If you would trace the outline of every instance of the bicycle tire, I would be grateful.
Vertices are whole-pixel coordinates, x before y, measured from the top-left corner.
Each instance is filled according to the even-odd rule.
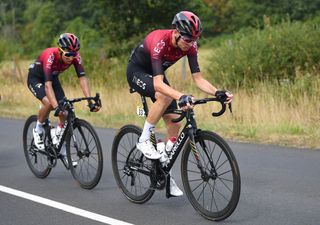
[[[207,131],[198,131],[196,137],[196,149],[198,150],[200,161],[208,176],[202,176],[200,170],[197,166],[195,157],[189,144],[184,151],[182,156],[181,171],[183,184],[188,198],[192,205],[198,213],[207,219],[217,221],[224,220],[232,214],[237,206],[240,196],[241,183],[240,178],[240,174],[237,162],[233,153],[229,146],[220,136],[215,133]],[[209,155],[211,159],[215,169],[212,168],[208,158]]]
[[[150,167],[151,161],[144,157],[144,156],[140,151],[136,149],[136,143],[141,134],[142,130],[138,127],[134,125],[126,125],[119,130],[114,139],[112,147],[112,163],[113,173],[118,186],[122,191],[126,198],[133,203],[142,204],[148,201],[153,195],[155,190],[150,188],[151,184],[150,180],[150,176],[139,172],[133,168],[139,169],[143,169],[150,172]]]
[[[87,189],[93,189],[99,182],[101,178],[103,169],[103,156],[101,144],[98,136],[94,129],[87,121],[80,119],[75,119],[73,126],[73,134],[68,133],[66,140],[66,149],[69,167],[72,175],[82,188]],[[72,166],[73,162],[77,162],[77,166]]]
[[[48,157],[45,153],[45,151],[39,151],[34,144],[33,133],[33,128],[34,128],[37,121],[37,116],[35,115],[31,115],[26,121],[23,130],[23,143],[24,153],[28,166],[34,175],[39,178],[46,178],[50,173],[52,168],[49,165],[48,161]]]

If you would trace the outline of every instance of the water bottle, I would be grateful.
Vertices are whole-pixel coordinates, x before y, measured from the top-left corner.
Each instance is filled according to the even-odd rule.
[[[171,151],[175,142],[176,142],[177,138],[173,136],[174,137],[169,138],[166,145],[166,152],[169,154]]]
[[[52,142],[57,148],[59,143],[65,128],[65,125],[63,128],[58,125],[55,129],[53,126],[53,129],[52,127],[50,131],[51,133]]]
[[[161,156],[159,160],[163,165],[167,163],[168,159],[168,157],[165,150],[166,147],[164,142],[160,139],[159,141],[158,139],[157,146],[157,150],[160,154]]]

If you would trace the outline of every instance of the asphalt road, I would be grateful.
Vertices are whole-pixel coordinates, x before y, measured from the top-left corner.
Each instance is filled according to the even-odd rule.
[[[46,179],[38,179],[30,171],[25,160],[22,147],[22,138],[23,120],[16,120],[0,119],[0,225],[55,225],[59,224],[78,225],[96,225],[104,223],[90,219],[90,217],[99,218],[107,224],[123,224],[127,223],[139,225],[169,225],[173,224],[184,225],[203,225],[216,223],[202,218],[193,208],[185,195],[183,197],[166,199],[164,190],[157,192],[150,201],[141,205],[131,203],[122,195],[115,182],[111,167],[111,147],[115,132],[111,129],[96,129],[101,140],[104,157],[104,169],[101,181],[94,190],[83,190],[74,181],[69,171],[64,168],[60,162]],[[223,224],[252,225],[316,225],[320,224],[320,150],[285,148],[274,146],[238,143],[229,143],[233,150],[238,161],[241,174],[242,184],[241,196],[237,209],[227,220],[218,223]],[[174,175],[178,184],[182,189],[182,184],[180,176],[180,164],[174,166]],[[79,213],[69,213],[73,210]],[[41,198],[35,201],[36,197]]]

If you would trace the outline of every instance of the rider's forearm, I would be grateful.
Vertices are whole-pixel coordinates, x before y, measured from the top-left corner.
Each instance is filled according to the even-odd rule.
[[[45,89],[46,95],[52,107],[55,108],[58,106],[58,103],[56,99],[54,91],[52,87],[52,83],[51,81],[47,81],[46,83],[45,81]]]
[[[204,92],[208,94],[213,95],[216,93],[217,88],[213,86],[210,82],[203,78],[203,76],[199,73],[193,74],[193,79],[197,87],[203,91]]]
[[[88,79],[84,76],[79,78],[80,82],[80,86],[82,90],[84,95],[86,96],[84,97],[90,97],[91,95],[89,85]]]
[[[178,100],[183,94],[180,92],[174,89],[165,83],[163,81],[163,75],[158,75],[153,78],[153,80],[154,88],[156,92],[159,92],[176,100]]]

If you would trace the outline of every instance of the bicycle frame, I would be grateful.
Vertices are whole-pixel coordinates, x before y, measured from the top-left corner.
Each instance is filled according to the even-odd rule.
[[[194,137],[197,131],[197,127],[196,122],[193,117],[193,111],[189,111],[189,117],[187,114],[187,122],[182,130],[179,135],[176,142],[174,144],[170,153],[168,156],[169,163],[165,166],[162,169],[167,173],[169,173],[180,153],[184,148],[186,143],[188,143],[188,139],[192,146],[196,147],[195,146],[195,144]],[[164,114],[174,113],[174,111],[169,111]],[[196,153],[196,149],[193,148],[193,152]]]
[[[70,128],[71,127],[73,127],[73,122],[75,118],[75,114],[73,110],[73,109],[72,105],[69,111],[68,109],[68,114],[67,118],[65,122],[66,127],[63,133],[60,141],[58,146],[53,148],[58,152],[60,151],[62,147],[62,143],[63,143]],[[49,143],[53,146],[52,142],[51,129],[51,123],[49,119],[47,119],[45,123],[45,127],[46,137],[49,138]]]
[[[70,135],[73,135],[73,125],[75,120],[77,119],[75,113],[73,103],[78,102],[84,100],[93,100],[101,105],[100,97],[101,96],[97,93],[95,97],[88,97],[78,98],[67,100],[65,97],[64,99],[59,101],[60,102],[58,103],[63,105],[63,112],[65,109],[68,113],[65,123],[65,127],[66,126],[59,143],[57,147],[53,145],[52,141],[51,132],[51,125],[49,119],[46,120],[45,129],[46,135],[49,139],[49,150],[53,149],[55,156],[55,158],[58,158],[59,154],[60,151],[68,133],[70,132]],[[81,129],[79,129],[79,131],[83,136],[83,133]],[[88,147],[88,143],[84,143],[87,145]],[[74,139],[75,143],[76,145],[76,139],[75,141]],[[67,168],[68,168],[66,164],[65,166]]]
[[[187,121],[183,129],[178,136],[177,140],[174,144],[172,149],[168,155],[169,161],[167,165],[161,167],[162,171],[166,173],[164,174],[169,174],[169,172],[173,166],[180,153],[184,148],[189,139],[190,144],[192,152],[193,153],[198,164],[198,168],[201,170],[201,174],[204,175],[205,173],[203,170],[201,163],[199,159],[199,154],[196,148],[195,138],[198,130],[196,122],[194,118],[194,112],[192,108],[186,112],[182,112],[181,110],[171,109],[165,112],[164,114],[175,114],[180,115],[180,118],[174,119],[173,118],[173,122],[177,122],[181,121],[184,117],[184,113]],[[146,118],[148,114],[148,106],[146,100],[146,96],[140,95],[143,106],[145,113]],[[225,105],[221,103],[223,108],[217,113],[212,113],[213,116],[218,116],[224,113],[226,109]],[[207,102],[205,101],[211,101],[217,99],[203,99],[199,100],[197,104],[202,104]],[[151,141],[156,148],[156,140],[155,135],[153,132],[151,136]],[[213,162],[210,162],[211,166],[214,168]],[[135,91],[130,88],[130,92],[132,93]],[[231,112],[231,107],[229,104],[229,108]]]
[[[113,143],[112,152],[112,167],[118,185],[121,189],[126,198],[132,202],[140,204],[147,202],[152,197],[156,190],[164,190],[167,198],[175,196],[171,186],[173,184],[170,172],[180,153],[182,150],[181,163],[181,176],[185,192],[191,204],[198,213],[207,219],[212,220],[223,220],[232,214],[238,204],[240,193],[240,175],[238,165],[231,149],[225,140],[217,134],[208,130],[203,131],[198,129],[192,106],[186,112],[180,109],[166,110],[165,114],[176,114],[179,116],[171,116],[173,123],[183,121],[184,125],[171,149],[163,152],[168,156],[168,160],[161,152],[161,159],[151,159],[146,156],[137,148],[136,143],[141,135],[142,129],[138,126],[129,124],[122,127],[116,135]],[[217,116],[221,115],[225,112],[227,105],[225,96],[199,99],[192,101],[193,106],[214,101],[221,104],[220,110],[213,110],[212,116]],[[148,115],[148,109],[145,97],[140,94],[143,106],[137,108],[137,114],[140,116]],[[152,132],[150,138],[151,144],[157,147],[155,132]],[[232,112],[231,104],[229,102],[229,110]]]
[[[71,131],[71,136],[73,133],[73,127],[74,121],[76,118],[74,111],[73,105],[71,103],[68,109],[68,113],[67,118],[65,122],[66,127],[62,135],[61,139],[57,148],[59,152],[61,150],[63,143],[69,131],[70,133]]]
[[[175,114],[180,115],[180,117],[171,121],[176,122],[180,122],[185,116],[187,121],[183,129],[180,133],[169,155],[168,154],[169,161],[167,165],[163,166],[159,163],[155,163],[160,170],[166,174],[167,178],[170,178],[169,172],[173,166],[176,160],[180,153],[185,147],[185,146],[189,139],[190,146],[198,165],[197,165],[201,172],[202,176],[206,176],[205,171],[204,171],[200,161],[199,154],[196,148],[195,138],[197,134],[198,130],[196,122],[194,118],[194,113],[193,109],[189,109],[188,111],[184,112],[182,110],[172,109],[166,110],[164,114]],[[216,117],[221,115],[225,112],[226,108],[226,104],[224,104],[224,100],[220,100],[216,98],[206,98],[202,99],[196,100],[194,104],[204,104],[210,101],[216,101],[220,102],[221,106],[221,110],[217,112],[213,112],[212,115]],[[141,99],[143,106],[144,114],[147,118],[148,114],[148,107],[146,97],[140,94]],[[156,149],[156,138],[154,133],[152,133],[150,139]],[[216,170],[212,161],[211,160],[210,163],[214,171]],[[135,89],[129,88],[130,93],[134,93]],[[144,170],[137,169],[138,171],[146,174]],[[229,104],[229,109],[231,113],[232,111],[231,104]],[[204,145],[204,142],[199,144]],[[206,152],[205,150],[205,154],[209,154]],[[154,161],[159,162],[159,160]]]

